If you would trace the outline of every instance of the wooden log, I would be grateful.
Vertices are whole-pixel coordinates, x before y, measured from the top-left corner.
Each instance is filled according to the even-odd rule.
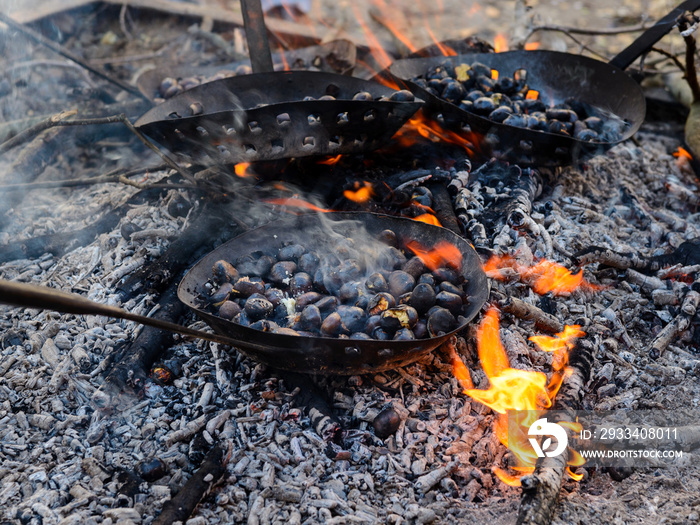
[[[522,496],[516,525],[547,525],[551,523],[554,513],[557,498],[559,494],[569,455],[568,450],[561,455],[554,457],[546,457],[539,460],[534,473],[521,478],[522,488]],[[553,410],[562,411],[570,415],[569,421],[574,421],[573,412],[580,408],[584,393],[584,389],[590,378],[594,356],[594,343],[585,339],[579,339],[569,357],[569,362],[572,372],[564,382],[554,403]]]

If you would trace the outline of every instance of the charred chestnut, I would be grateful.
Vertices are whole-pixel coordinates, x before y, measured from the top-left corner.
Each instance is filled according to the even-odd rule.
[[[387,229],[382,231],[378,236],[378,240],[386,245],[396,247],[398,244],[398,240],[397,236],[395,232]]]
[[[336,309],[338,305],[338,299],[333,296],[324,296],[314,303],[319,309],[322,314],[326,314]]]
[[[381,327],[385,329],[388,332],[392,333],[401,328],[412,328],[417,323],[418,317],[418,313],[413,307],[406,305],[399,305],[399,306],[385,310],[381,315]]]
[[[388,284],[383,274],[379,272],[375,272],[369,276],[365,282],[365,285],[368,290],[375,293],[384,292],[388,292]]]
[[[309,291],[298,296],[295,301],[296,301],[295,308],[299,311],[303,310],[308,305],[316,303],[321,300],[323,296],[317,292],[313,291]],[[332,307],[335,308],[335,303]]]
[[[302,245],[298,244],[290,244],[292,245],[285,246],[281,248],[278,253],[278,261],[292,261],[296,262],[303,256],[306,251]]]
[[[219,260],[214,263],[212,270],[214,281],[221,284],[227,282],[234,283],[240,276],[238,270],[228,262],[224,260]]]
[[[265,319],[262,319],[251,323],[250,328],[264,332],[274,332],[280,328],[278,324],[273,321]]]
[[[311,291],[313,288],[313,281],[310,275],[304,272],[298,272],[293,275],[289,284],[289,288],[291,293],[295,295],[302,294]]]
[[[218,315],[224,319],[231,320],[235,318],[241,311],[240,307],[237,303],[228,300],[223,302],[219,308]]]
[[[433,310],[428,319],[427,324],[427,329],[429,334],[434,337],[449,332],[456,327],[456,322],[455,318],[449,310],[441,307],[438,307]]]
[[[392,340],[399,341],[415,340],[416,338],[412,330],[407,328],[401,328],[396,331]]]
[[[269,281],[280,284],[287,284],[290,282],[291,278],[297,269],[296,263],[286,260],[275,263],[271,268],[269,272]]]
[[[282,290],[275,288],[270,288],[265,291],[265,297],[275,306],[279,305],[286,297],[284,292]]]
[[[392,308],[396,305],[396,301],[394,296],[386,292],[382,292],[370,298],[367,308],[368,313],[373,316],[378,315],[382,312],[390,308]]]
[[[362,290],[362,284],[356,281],[352,281],[354,282],[344,283],[338,291],[338,297],[342,303],[354,303],[359,297]]]
[[[422,260],[419,257],[415,256],[410,259],[403,265],[401,269],[410,275],[415,279],[417,278],[427,270]]]
[[[463,303],[462,298],[457,294],[445,291],[441,291],[436,295],[435,300],[437,305],[450,311],[454,317],[460,313]]]
[[[353,332],[362,331],[366,321],[366,314],[364,310],[358,307],[340,305],[337,310],[337,312],[340,316],[342,324],[346,329],[348,333]]]
[[[393,93],[389,98],[390,101],[397,102],[413,102],[415,99],[413,93],[407,90],[400,90]]]
[[[389,291],[396,299],[402,295],[411,291],[415,285],[415,280],[413,276],[402,270],[396,270],[390,274],[388,281]]]
[[[303,254],[298,261],[298,269],[303,272],[307,273],[310,275],[314,275],[319,266],[320,262],[320,258],[317,254],[312,252],[308,252]]]
[[[249,319],[254,320],[260,319],[271,313],[274,307],[272,303],[260,294],[253,294],[245,301],[244,309]]]
[[[232,294],[245,298],[255,293],[264,294],[265,290],[264,282],[251,279],[247,276],[242,277],[233,285]]]
[[[322,324],[322,318],[321,313],[318,307],[312,304],[304,308],[299,317],[299,325],[303,330],[314,331],[319,329]]]
[[[408,299],[407,304],[414,308],[420,315],[426,312],[436,304],[436,294],[434,289],[430,284],[422,283],[415,286]]]
[[[212,293],[209,299],[212,305],[217,307],[222,305],[226,301],[228,300],[234,288],[232,284],[228,282],[226,282],[217,289]]]

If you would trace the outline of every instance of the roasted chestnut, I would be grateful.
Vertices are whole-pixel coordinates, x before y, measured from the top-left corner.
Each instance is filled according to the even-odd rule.
[[[254,320],[260,319],[271,313],[274,307],[272,303],[260,294],[253,294],[245,301],[244,309],[249,319]]]
[[[298,244],[290,244],[292,245],[285,246],[281,248],[278,253],[278,261],[292,261],[297,262],[304,254],[306,250],[302,245]]]
[[[304,308],[299,317],[299,324],[302,330],[315,331],[321,327],[322,323],[322,318],[321,313],[317,306],[311,304]]]
[[[240,277],[238,270],[228,262],[224,260],[219,260],[214,263],[212,270],[214,281],[220,284],[228,282],[233,283]]]
[[[209,299],[212,305],[217,307],[222,305],[226,301],[228,300],[234,288],[232,284],[228,282],[226,282],[217,289],[212,293]]]
[[[396,304],[396,300],[392,294],[386,292],[382,292],[370,298],[367,308],[368,313],[373,316],[374,315],[378,315],[382,312],[390,308],[393,308]]]
[[[269,272],[269,281],[279,284],[287,284],[290,282],[291,278],[297,270],[297,267],[296,263],[288,260],[284,260],[276,263],[272,266]]]
[[[434,337],[451,331],[456,326],[456,322],[455,318],[449,310],[438,306],[437,308],[433,309],[427,321],[427,329],[430,336]]]
[[[388,285],[386,279],[383,274],[379,272],[375,272],[368,277],[365,282],[365,285],[368,290],[375,293],[384,292],[388,292]]]
[[[445,291],[441,291],[436,295],[435,299],[435,303],[439,306],[445,308],[451,312],[454,317],[459,314],[461,310],[463,303],[461,296],[457,295],[457,294]]]
[[[415,285],[415,280],[413,276],[402,270],[396,270],[390,274],[388,281],[389,291],[396,299],[402,295],[411,291]]]
[[[231,320],[235,318],[241,311],[240,307],[237,303],[228,300],[223,302],[219,308],[218,315],[224,319]]]
[[[237,280],[232,289],[232,294],[241,297],[248,297],[255,293],[264,294],[265,290],[265,286],[262,281],[250,279],[247,275]]]
[[[434,288],[430,285],[425,283],[421,283],[415,286],[408,299],[407,304],[413,307],[421,315],[426,312],[436,304],[436,294]]]

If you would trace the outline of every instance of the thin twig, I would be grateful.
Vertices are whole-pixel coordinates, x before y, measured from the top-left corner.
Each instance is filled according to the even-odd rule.
[[[569,27],[556,25],[544,25],[533,27],[528,35],[528,38],[538,31],[554,31],[586,35],[614,35],[637,32],[645,30],[652,25],[642,24],[637,24],[639,25],[620,28],[615,28],[593,29]]]
[[[677,55],[675,55],[665,50],[659,48],[653,47],[651,50],[665,57],[654,61],[650,61],[645,64],[648,66],[654,66],[666,60],[671,60],[681,71],[685,71],[685,66],[680,60]]]
[[[62,46],[46,38],[39,33],[17,22],[5,14],[0,11],[0,21],[1,21],[14,29],[21,32],[29,38],[74,62],[96,75],[119,87],[121,89],[139,97],[148,100],[138,89],[110,76],[103,71],[92,66],[76,55],[66,49]]]
[[[697,73],[695,67],[695,55],[697,50],[696,41],[693,34],[697,27],[700,20],[691,13],[686,11],[678,20],[678,28],[685,42],[686,46],[685,61],[685,76],[692,93],[694,102],[700,101],[700,85],[698,82]]]
[[[145,145],[154,152],[169,166],[174,169],[184,178],[194,185],[198,183],[191,174],[159,149],[132,124],[125,114],[120,114],[106,117],[66,120],[62,120],[77,113],[74,109],[73,111],[64,112],[54,115],[19,133],[11,139],[0,144],[0,154],[27,140],[43,130],[58,126],[77,126],[122,123]]]
[[[578,39],[566,28],[558,26],[540,26],[543,27],[547,27],[547,30],[551,31],[560,32],[564,34],[570,38],[574,42],[579,45],[582,51],[584,50],[588,51],[598,57],[602,59],[607,61],[607,57],[606,57],[593,49]],[[523,45],[527,41],[538,28],[534,28],[525,38],[523,41]]]

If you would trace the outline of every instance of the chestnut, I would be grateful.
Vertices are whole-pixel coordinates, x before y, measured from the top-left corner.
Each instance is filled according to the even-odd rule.
[[[397,298],[405,293],[411,292],[415,285],[415,278],[403,270],[396,270],[390,274],[388,280],[389,290],[392,295]]]
[[[436,294],[434,288],[430,285],[425,283],[421,283],[415,286],[408,299],[407,304],[415,308],[418,313],[422,315],[435,305],[436,301]]]
[[[381,315],[381,320],[380,324],[382,328],[392,333],[401,328],[412,328],[416,323],[418,319],[418,313],[413,307],[406,305],[399,305],[399,306],[385,310]]]
[[[436,304],[441,307],[445,308],[448,310],[455,316],[459,314],[461,310],[463,304],[462,297],[454,293],[449,292],[445,291],[441,291],[436,295],[435,300]]]
[[[231,320],[242,311],[240,307],[237,303],[229,300],[225,300],[219,308],[218,315],[223,318],[229,320]]]
[[[390,293],[382,292],[372,297],[369,301],[367,306],[367,310],[370,315],[377,315],[386,310],[392,308],[396,305],[396,301],[394,297]]]
[[[317,302],[324,297],[317,292],[313,291],[309,291],[302,294],[295,298],[295,307],[297,311],[301,311],[307,306]]]
[[[322,318],[321,313],[317,306],[311,304],[304,308],[299,317],[299,324],[302,330],[313,331],[318,330],[322,324]]]
[[[269,288],[264,293],[265,297],[274,305],[272,306],[277,306],[286,298],[285,293],[281,290],[277,288]]]
[[[269,281],[279,284],[289,284],[292,276],[297,270],[297,264],[291,261],[281,261],[274,264],[269,271]]]
[[[388,291],[388,285],[386,279],[383,274],[379,272],[375,272],[368,277],[365,282],[366,288],[372,292],[376,293]]]
[[[427,324],[428,333],[433,337],[450,332],[456,326],[456,322],[455,318],[449,310],[441,307],[438,307],[433,310],[428,319]]]
[[[234,288],[232,284],[228,282],[226,282],[213,292],[209,298],[209,300],[213,306],[221,306],[224,302],[228,300]]]
[[[407,328],[401,328],[396,331],[394,335],[393,340],[398,341],[415,340],[416,338],[413,333],[411,329]]]
[[[422,260],[418,257],[414,256],[405,263],[401,268],[404,271],[409,274],[415,279],[419,278],[426,270],[426,268]]]
[[[334,296],[322,296],[315,304],[323,315],[327,314],[333,311],[337,308],[338,304],[338,299]]]
[[[291,261],[296,262],[305,254],[306,250],[302,245],[298,244],[292,244],[283,247],[279,249],[278,256],[278,261]]]
[[[293,275],[289,284],[290,292],[295,295],[297,295],[312,291],[313,287],[313,282],[312,277],[308,274],[304,272],[298,272]]]
[[[245,301],[244,310],[249,318],[252,320],[257,320],[270,314],[274,308],[273,304],[260,294],[253,294]]]
[[[303,272],[313,275],[319,267],[320,263],[320,258],[316,253],[312,252],[307,252],[300,257],[298,261],[298,269]]]
[[[274,331],[280,327],[274,322],[266,319],[262,319],[250,324],[250,328],[258,330],[265,332],[276,332]]]
[[[342,324],[346,329],[346,333],[361,331],[365,324],[366,320],[366,312],[360,308],[352,306],[339,305],[337,311],[340,316]]]
[[[219,284],[228,282],[233,283],[240,277],[238,270],[228,262],[224,260],[219,260],[214,263],[212,270],[214,281]]]
[[[353,282],[344,283],[341,287],[338,292],[338,297],[342,303],[350,303],[354,304],[359,297],[361,293],[362,289],[362,284],[357,281],[351,281]]]
[[[377,237],[379,241],[389,246],[396,247],[398,244],[398,239],[396,234],[393,230],[386,229],[379,233],[378,237]]]
[[[265,286],[263,282],[259,280],[252,279],[247,276],[239,278],[233,286],[232,290],[232,294],[242,297],[248,297],[254,293],[263,294],[265,293]]]

